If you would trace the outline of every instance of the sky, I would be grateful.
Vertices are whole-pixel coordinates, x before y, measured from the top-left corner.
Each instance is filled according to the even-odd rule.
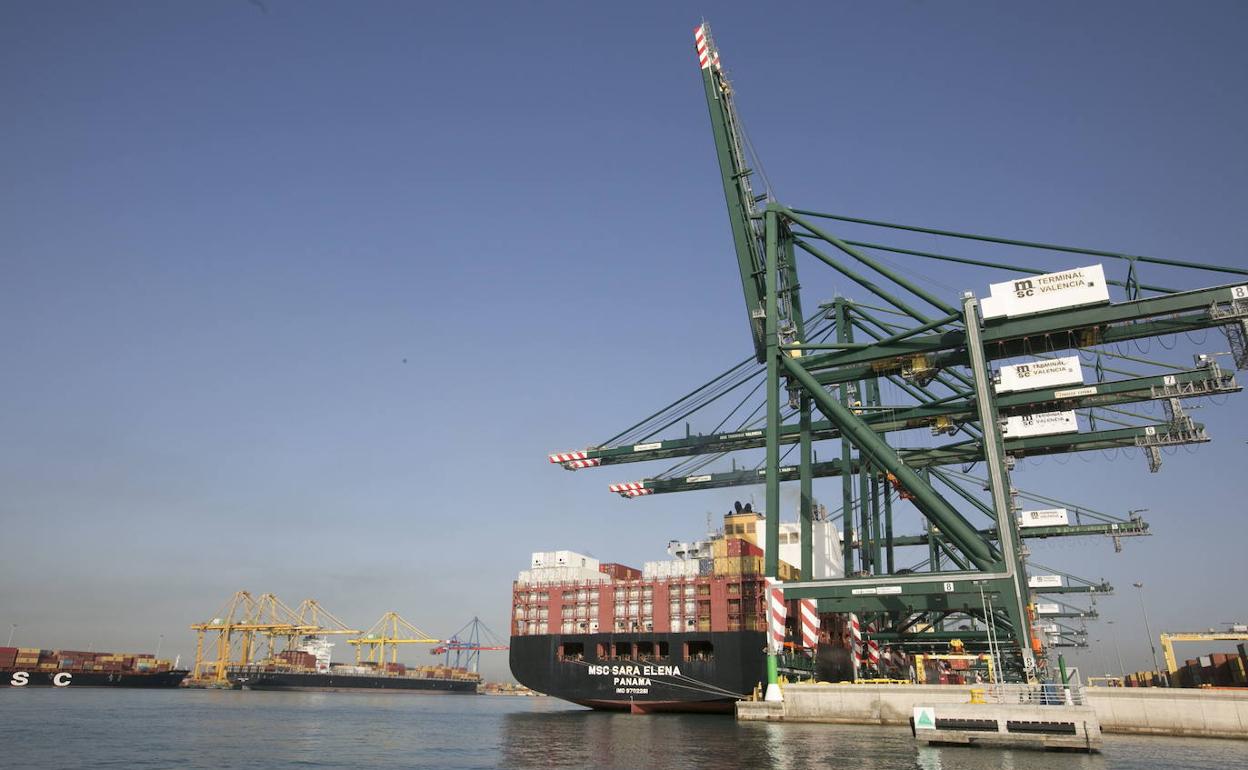
[[[274,592],[292,605],[309,596],[360,629],[391,608],[435,636],[448,636],[476,615],[506,636],[511,582],[535,550],[571,549],[630,564],[663,557],[667,540],[695,538],[736,499],[762,500],[761,486],[623,501],[605,487],[661,470],[656,464],[563,473],[545,455],[598,443],[751,354],[692,32],[703,17],[711,22],[747,128],[778,200],[801,208],[1242,267],[1248,240],[1244,9],[1241,3],[1058,2],[1027,6],[972,2],[516,4],[225,0],[194,3],[9,1],[0,5],[0,330],[0,542],[0,631],[22,646],[194,652],[193,623],[209,619],[234,591]],[[1116,514],[1145,507],[1155,536],[1128,541],[1119,555],[1104,538],[1037,543],[1038,561],[1116,584],[1092,638],[1114,633],[1128,670],[1145,667],[1149,654],[1136,582],[1142,582],[1152,629],[1194,630],[1248,619],[1242,489],[1248,428],[1241,396],[1198,411],[1215,441],[1173,453],[1155,476],[1137,455],[1027,460],[1016,484]],[[896,261],[949,301],[1005,274]],[[806,305],[863,291],[807,268]],[[1228,282],[1223,276],[1154,271],[1182,288]],[[1076,658],[1089,669],[1109,666],[1105,644]],[[1072,268],[1069,258],[1031,255],[1039,267]],[[484,661],[487,676],[506,676],[503,654]],[[1227,350],[1214,331],[1201,350]]]

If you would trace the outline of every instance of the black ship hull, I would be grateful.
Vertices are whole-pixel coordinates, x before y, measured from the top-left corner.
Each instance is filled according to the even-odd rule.
[[[750,694],[757,686],[766,682],[765,633],[760,631],[661,633],[556,634],[512,636],[510,642],[510,667],[517,681],[533,690],[594,709],[630,711],[636,713],[675,711],[731,712],[734,703]]]
[[[248,671],[229,674],[231,682],[239,686],[255,690],[354,691],[391,691],[472,694],[478,693],[478,682],[473,680],[405,677],[401,676],[375,676],[364,674],[337,674],[333,673]]]
[[[60,670],[54,671],[13,669],[0,671],[0,681],[11,687],[22,687],[26,686],[39,687],[45,686],[58,687],[112,687],[135,688],[177,688],[189,672],[184,670],[161,672],[113,672]]]

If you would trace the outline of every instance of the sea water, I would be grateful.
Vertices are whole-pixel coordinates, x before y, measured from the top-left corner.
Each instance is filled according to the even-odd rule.
[[[1010,770],[1207,768],[1213,770],[1248,768],[1248,741],[1105,736],[1104,753],[1094,756],[983,748],[941,748],[916,746],[907,728],[735,722],[729,715],[635,715],[593,712],[543,697],[183,690],[37,689],[0,689],[0,768],[258,768],[281,770],[312,768],[653,768],[706,768],[711,770],[785,768],[868,770]]]

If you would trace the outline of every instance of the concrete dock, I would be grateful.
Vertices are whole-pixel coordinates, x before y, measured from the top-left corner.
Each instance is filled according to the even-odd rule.
[[[1094,710],[1104,733],[1228,738],[1248,740],[1248,689],[1189,689],[1084,687],[1083,694],[1086,704]],[[737,705],[737,719],[744,721],[783,721],[908,726],[915,706],[970,703],[972,689],[982,689],[983,685],[900,685],[788,684],[783,686],[783,703],[741,701]]]
[[[1008,747],[1047,750],[1073,750],[1091,753],[1100,750],[1102,745],[1101,731],[1095,711],[1089,706],[1043,705],[1004,703],[963,703],[916,707],[911,725],[916,740],[928,744]]]

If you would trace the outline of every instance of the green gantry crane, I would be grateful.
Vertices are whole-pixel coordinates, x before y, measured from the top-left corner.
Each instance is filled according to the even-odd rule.
[[[628,497],[756,484],[765,484],[765,574],[777,578],[781,482],[798,481],[802,580],[785,584],[785,599],[814,599],[822,613],[853,613],[876,627],[875,640],[905,649],[961,638],[971,649],[989,649],[999,640],[1007,674],[1033,679],[1047,647],[1083,644],[1084,631],[1039,632],[1056,618],[1091,618],[1095,612],[1048,600],[1058,611],[1037,615],[1034,598],[1063,593],[1108,593],[1110,586],[1075,579],[1058,586],[1030,586],[1023,539],[1096,534],[1114,538],[1148,534],[1142,518],[1100,515],[1072,524],[1020,527],[1010,471],[1017,458],[1121,447],[1138,447],[1156,472],[1164,447],[1207,442],[1210,436],[1183,410],[1183,400],[1241,391],[1233,375],[1207,354],[1188,367],[1123,354],[1114,344],[1212,328],[1224,330],[1236,369],[1248,368],[1248,269],[912,226],[783,206],[768,193],[758,194],[733,90],[708,24],[702,23],[694,36],[754,354],[678,400],[605,441],[581,450],[551,454],[550,461],[570,470],[658,460],[678,461],[665,473],[609,486],[611,492]],[[925,236],[956,244],[978,244],[1124,264],[1125,279],[1106,278],[1101,264],[1060,271],[844,237],[831,231],[836,226]],[[821,580],[812,574],[813,479],[840,476],[844,577]],[[941,298],[880,255],[1007,271],[1011,277],[985,297]],[[1065,355],[1093,357],[1097,382],[1077,381],[1010,390],[995,383],[991,362],[1022,358],[1027,367]],[[839,296],[805,317],[797,268],[798,254],[862,289],[877,305]],[[1142,266],[1234,276],[1234,283],[1183,291],[1140,281]],[[663,435],[693,415],[733,403],[737,404],[710,432]],[[708,472],[708,464],[733,453],[763,449],[762,464]],[[894,446],[889,441],[919,429],[951,440],[933,447]],[[894,517],[907,504],[922,516],[923,533],[894,532]],[[917,568],[899,567],[896,551],[907,547],[926,547],[928,557]],[[1166,420],[1144,420],[1124,407],[1144,402],[1161,403]],[[946,466],[981,464],[987,478],[973,479]],[[816,461],[815,442],[833,442],[835,459]],[[910,401],[885,404],[884,386]],[[1070,427],[1057,431],[1033,429],[1044,420]],[[1137,373],[1116,366],[1143,364],[1154,371]],[[741,411],[761,392],[766,403]],[[1122,300],[1110,302],[1108,286],[1122,292]],[[947,629],[969,619],[975,628]]]

